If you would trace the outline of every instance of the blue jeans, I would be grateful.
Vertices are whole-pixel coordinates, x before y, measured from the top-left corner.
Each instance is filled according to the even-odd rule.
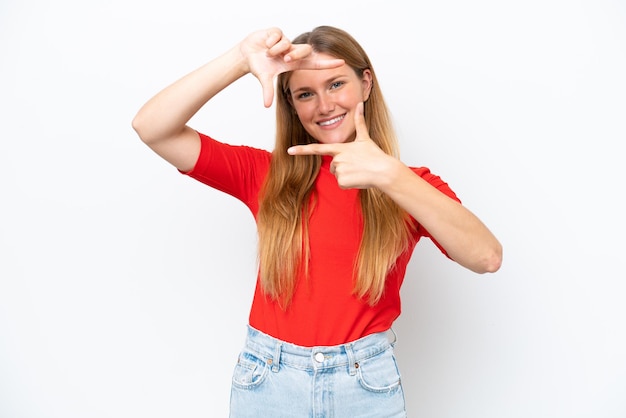
[[[399,372],[393,351],[395,336],[392,331],[373,334],[350,343],[328,347],[303,347],[280,341],[249,326],[247,338],[234,371],[231,391],[230,418],[255,417],[260,418],[406,418],[405,403]]]

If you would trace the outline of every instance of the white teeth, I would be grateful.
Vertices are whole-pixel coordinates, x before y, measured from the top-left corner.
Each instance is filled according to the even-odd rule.
[[[344,115],[340,116],[324,122],[320,122],[319,125],[322,126],[327,126],[337,122],[344,118]]]

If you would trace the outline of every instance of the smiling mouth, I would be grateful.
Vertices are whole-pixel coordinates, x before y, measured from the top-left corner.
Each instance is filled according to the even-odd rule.
[[[344,115],[339,116],[326,121],[320,122],[319,121],[318,125],[323,126],[328,126],[338,122],[344,118],[345,117],[345,113]]]

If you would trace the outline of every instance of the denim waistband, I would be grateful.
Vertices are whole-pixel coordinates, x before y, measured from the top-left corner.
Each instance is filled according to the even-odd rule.
[[[340,367],[348,367],[350,374],[355,374],[360,362],[376,355],[390,348],[395,344],[396,338],[395,332],[391,329],[387,331],[371,334],[351,342],[334,346],[303,347],[279,340],[260,331],[248,325],[248,330],[245,347],[266,359],[267,364],[271,366],[271,371],[278,372],[281,364],[305,370],[316,370]]]

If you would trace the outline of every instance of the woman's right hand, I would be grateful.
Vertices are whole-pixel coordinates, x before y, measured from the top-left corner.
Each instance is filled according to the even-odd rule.
[[[292,44],[279,28],[270,28],[263,30],[257,31],[249,35],[240,43],[239,48],[241,53],[248,65],[247,71],[254,75],[261,82],[265,108],[272,105],[274,93],[274,78],[281,73],[301,69],[318,69],[333,68],[343,65],[343,59],[323,60],[317,59],[310,45],[306,44]]]

